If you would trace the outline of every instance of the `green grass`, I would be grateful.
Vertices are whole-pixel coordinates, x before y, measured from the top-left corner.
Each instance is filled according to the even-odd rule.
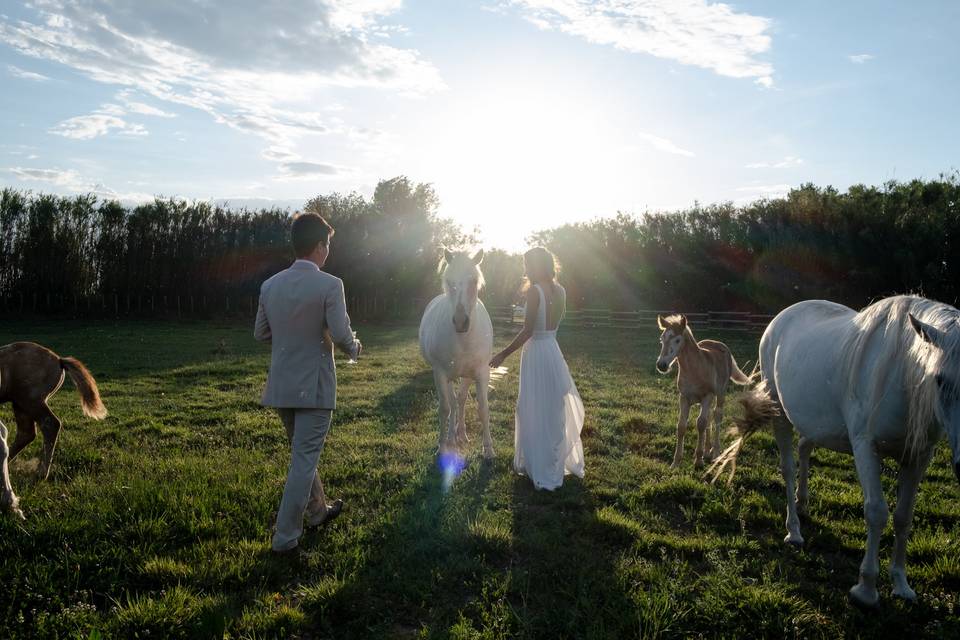
[[[34,478],[39,439],[12,464],[12,477],[28,521],[0,518],[0,638],[88,638],[95,629],[105,638],[442,637],[776,637],[903,636],[956,637],[960,632],[956,609],[960,577],[960,496],[942,445],[919,496],[908,569],[920,601],[911,606],[892,598],[884,568],[881,611],[864,614],[847,603],[846,592],[856,579],[864,538],[860,492],[849,457],[818,450],[814,453],[810,519],[803,525],[807,546],[799,553],[783,545],[784,496],[772,438],[763,433],[749,442],[732,487],[707,485],[691,466],[695,429],[690,429],[683,468],[670,470],[677,407],[672,377],[656,376],[657,335],[650,332],[561,331],[561,342],[586,405],[586,479],[570,479],[555,493],[538,492],[510,471],[518,358],[492,395],[492,421],[497,457],[489,467],[480,461],[474,404],[470,404],[471,465],[446,496],[432,458],[436,441],[435,395],[431,376],[418,354],[414,327],[359,327],[368,355],[357,366],[340,366],[340,404],[320,465],[330,495],[344,498],[347,509],[333,527],[306,535],[300,556],[276,557],[269,552],[269,522],[279,502],[288,456],[281,424],[257,402],[267,364],[267,351],[253,342],[248,324],[50,323],[5,322],[0,328],[0,343],[29,338],[86,361],[98,380],[111,416],[101,424],[83,418],[70,383],[51,400],[65,424],[49,482]],[[742,364],[756,358],[755,338],[723,334]],[[888,465],[883,478],[892,504],[895,470]],[[889,526],[882,546],[884,566],[889,560],[892,533]],[[3,406],[0,419],[13,428],[9,406]]]

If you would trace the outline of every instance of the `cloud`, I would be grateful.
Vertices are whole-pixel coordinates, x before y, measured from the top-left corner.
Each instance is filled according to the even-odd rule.
[[[7,70],[9,74],[15,77],[28,80],[42,82],[50,80],[50,78],[41,74],[25,70],[13,65],[7,65]]]
[[[390,45],[389,38],[404,29],[383,22],[401,7],[401,0],[288,0],[282,3],[265,3],[260,0],[167,0],[161,3],[118,3],[111,0],[40,0],[25,7],[34,12],[19,20],[0,15],[0,41],[25,56],[60,63],[93,80],[123,88],[116,100],[121,104],[105,105],[92,115],[122,118],[129,114],[169,117],[175,114],[131,97],[137,93],[169,105],[187,106],[209,114],[215,122],[264,139],[269,147],[292,148],[309,135],[349,134],[358,127],[328,121],[323,104],[328,103],[330,89],[366,87],[419,96],[445,88],[437,68],[414,49]],[[99,128],[71,125],[84,135],[103,135],[103,119]],[[115,127],[129,134],[138,129]],[[57,132],[74,130],[60,126]]]
[[[742,186],[735,189],[736,192],[746,194],[741,197],[737,198],[736,202],[741,203],[761,199],[772,199],[786,196],[793,186],[787,184],[773,184],[771,185],[756,185]]]
[[[143,136],[148,135],[148,131],[140,124],[129,123],[120,117],[106,113],[92,113],[94,114],[73,117],[61,122],[48,132],[76,140],[89,140],[108,133],[113,130],[123,135],[134,136]]]
[[[611,46],[633,53],[644,53],[686,64],[712,70],[720,75],[737,78],[752,78],[759,85],[770,88],[773,84],[773,66],[757,57],[770,50],[772,21],[768,18],[735,12],[729,5],[698,0],[623,0],[599,2],[588,0],[506,0],[507,5],[517,7],[526,19],[541,29],[559,31],[582,38],[589,42]]]
[[[399,10],[402,5],[402,0],[341,0],[335,3],[330,3],[330,22],[333,26],[345,30],[364,30],[375,26],[378,19]]]
[[[79,174],[74,170],[44,169],[17,167],[12,167],[7,170],[20,180],[27,181],[47,182],[61,186],[71,186],[79,183]]]
[[[804,159],[792,156],[785,156],[782,160],[773,162],[759,162],[749,163],[745,165],[745,168],[755,169],[766,168],[791,168],[803,165]]]
[[[868,54],[857,54],[855,55],[849,55],[848,58],[852,63],[857,64],[863,64],[875,58],[875,56]]]
[[[124,90],[116,93],[116,98],[123,103],[123,108],[126,112],[165,118],[172,118],[177,117],[177,114],[163,110],[148,104],[131,99],[135,92],[128,90]]]
[[[261,153],[262,158],[272,161],[280,162],[296,160],[300,157],[291,150],[283,147],[272,147],[265,148]]]
[[[96,195],[100,197],[134,204],[154,200],[154,195],[136,192],[119,192],[97,182],[86,180],[75,170],[71,169],[64,170],[57,168],[50,169],[15,167],[11,167],[6,170],[21,181],[49,183],[70,192]]]
[[[284,179],[299,179],[314,178],[338,175],[347,172],[347,169],[326,163],[299,160],[293,161],[282,162],[279,166],[281,173],[278,177]]]
[[[641,132],[636,135],[648,143],[655,148],[659,150],[667,153],[689,157],[695,157],[695,154],[691,151],[681,148],[668,139],[648,133]]]

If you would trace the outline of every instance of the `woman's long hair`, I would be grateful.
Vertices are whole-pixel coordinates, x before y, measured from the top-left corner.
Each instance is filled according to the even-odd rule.
[[[542,281],[548,281],[555,282],[560,269],[556,256],[544,247],[534,247],[525,252],[523,256],[525,271],[524,282],[520,293],[525,294],[533,282]]]

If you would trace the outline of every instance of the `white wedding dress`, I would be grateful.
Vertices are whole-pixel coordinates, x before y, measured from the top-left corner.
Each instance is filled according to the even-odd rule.
[[[537,488],[551,490],[561,487],[565,474],[573,474],[582,478],[584,474],[584,457],[580,434],[584,420],[584,407],[556,339],[556,329],[546,329],[546,307],[544,294],[539,285],[534,285],[538,291],[540,303],[532,337],[524,344],[521,355],[519,392],[515,417],[515,445],[514,468],[516,472],[528,476]]]

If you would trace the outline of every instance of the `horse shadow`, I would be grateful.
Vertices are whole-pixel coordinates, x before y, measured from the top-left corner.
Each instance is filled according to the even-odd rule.
[[[490,500],[487,490],[491,482],[502,470],[497,463],[486,463],[474,458],[449,490],[445,486],[443,474],[434,464],[428,463],[398,504],[390,507],[381,527],[366,534],[368,554],[362,567],[332,595],[321,603],[304,609],[313,619],[314,631],[322,636],[342,638],[381,636],[415,636],[425,626],[447,629],[457,622],[458,613],[482,588],[478,582],[490,562],[505,566],[509,557],[509,540],[478,534]],[[308,548],[318,543],[311,532],[303,539],[303,546]]]
[[[436,398],[434,392],[434,385],[432,372],[426,369],[417,372],[407,378],[405,382],[389,393],[381,397],[376,406],[376,411],[383,416],[386,429],[388,433],[392,433],[406,426],[414,424],[430,412],[436,412]]]

